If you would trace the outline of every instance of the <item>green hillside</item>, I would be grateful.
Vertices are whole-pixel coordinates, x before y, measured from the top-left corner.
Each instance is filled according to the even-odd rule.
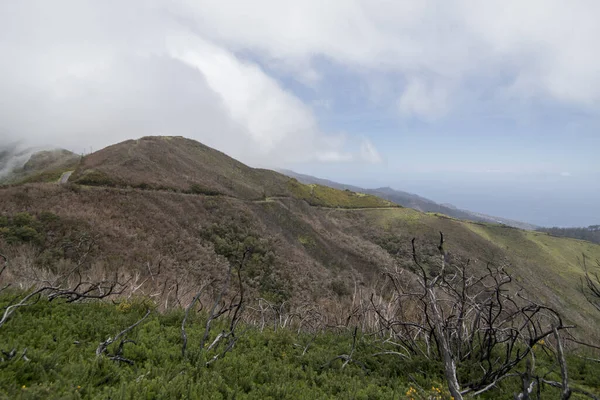
[[[591,265],[595,265],[595,260],[600,260],[600,246],[589,242],[572,239],[554,237],[547,234],[533,231],[526,231],[502,225],[480,223],[456,220],[448,217],[422,213],[411,209],[397,209],[365,210],[359,214],[354,210],[355,219],[347,227],[366,239],[378,243],[390,253],[396,255],[400,252],[406,266],[410,265],[410,239],[415,236],[423,238],[421,243],[428,238],[431,242],[438,231],[443,231],[446,237],[449,251],[469,258],[474,264],[483,267],[489,262],[506,265],[515,276],[519,285],[563,312],[571,322],[585,328],[591,333],[600,338],[596,328],[600,322],[600,315],[587,301],[580,290],[581,280],[584,273],[581,261],[584,253]]]

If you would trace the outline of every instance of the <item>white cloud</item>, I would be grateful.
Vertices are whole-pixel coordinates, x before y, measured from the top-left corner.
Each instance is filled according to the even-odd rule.
[[[596,51],[599,28],[600,3],[594,0],[561,1],[557,0],[494,0],[479,2],[464,0],[383,1],[355,0],[308,1],[256,0],[249,2],[233,0],[138,0],[122,1],[63,0],[28,0],[0,2],[0,142],[21,139],[75,148],[100,147],[122,139],[155,133],[178,134],[193,137],[254,165],[278,165],[298,160],[380,160],[376,150],[347,135],[343,141],[321,130],[310,103],[289,91],[281,82],[290,78],[305,85],[318,99],[321,85],[336,91],[335,83],[327,82],[321,61],[349,70],[372,89],[370,95],[379,96],[404,117],[436,119],[454,111],[465,98],[478,99],[477,89],[489,95],[562,102],[577,108],[599,109],[600,97],[600,52]],[[361,96],[343,87],[348,96]]]
[[[348,162],[353,160],[352,154],[348,153],[343,153],[332,151],[328,151],[326,152],[319,152],[316,157],[318,161],[325,162]]]
[[[311,110],[298,99],[284,90],[255,64],[241,62],[230,53],[207,42],[196,36],[188,35],[167,38],[167,48],[171,57],[199,70],[204,76],[209,87],[220,95],[223,103],[234,122],[246,128],[251,138],[261,145],[261,151],[265,153],[273,152],[285,140],[303,141],[318,134],[317,124]]]
[[[403,115],[421,117],[425,119],[434,119],[443,116],[447,111],[450,106],[450,90],[441,84],[432,82],[427,83],[421,79],[412,79],[407,84],[398,101],[398,108]]]
[[[0,66],[0,144],[16,140],[37,144],[67,147],[76,151],[99,148],[129,138],[155,134],[182,135],[202,141],[246,162],[259,166],[281,166],[292,162],[316,160],[343,161],[347,159],[347,147],[352,145],[352,137],[339,138],[321,131],[310,107],[283,87],[257,64],[236,55],[233,49],[216,44],[198,30],[199,21],[179,19],[172,14],[189,8],[184,2],[174,9],[173,3],[164,1],[97,2],[83,1],[46,1],[3,2],[0,6],[0,51],[3,61]]]
[[[401,113],[413,113],[418,116],[441,115],[452,110],[448,98],[473,89],[467,85],[470,80],[486,78],[497,81],[503,78],[506,91],[495,89],[498,93],[527,98],[548,99],[583,107],[598,107],[600,100],[600,54],[596,50],[600,29],[597,18],[600,13],[600,3],[594,0],[578,0],[567,2],[556,0],[493,0],[482,2],[463,0],[429,0],[406,2],[356,0],[308,1],[257,0],[250,2],[231,0],[206,0],[193,3],[191,16],[202,22],[200,29],[206,36],[235,49],[250,49],[270,60],[281,60],[282,65],[296,66],[307,65],[316,57],[324,57],[359,71],[400,74],[408,81],[407,93],[398,93]],[[447,80],[456,83],[448,87]],[[188,12],[191,8],[181,7]]]
[[[560,176],[565,177],[569,177],[573,175],[569,172],[562,172],[561,171]]]
[[[375,147],[369,139],[363,138],[360,149],[360,156],[362,160],[372,164],[378,164],[383,161],[381,156]]]

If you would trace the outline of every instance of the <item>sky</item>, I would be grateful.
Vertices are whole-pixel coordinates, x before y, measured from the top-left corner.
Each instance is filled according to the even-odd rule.
[[[0,145],[64,147],[79,153],[93,151],[122,140],[150,135],[179,135],[196,139],[252,166],[289,169],[345,183],[368,187],[389,186],[463,208],[541,225],[584,226],[600,223],[600,54],[598,50],[600,2],[593,0],[490,0],[477,3],[469,0],[302,0],[195,0],[53,0],[0,1]]]

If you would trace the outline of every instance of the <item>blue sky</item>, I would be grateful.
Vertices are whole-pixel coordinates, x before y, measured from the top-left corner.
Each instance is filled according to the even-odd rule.
[[[426,196],[440,202],[452,203],[465,209],[512,218],[540,225],[587,226],[600,218],[600,120],[596,111],[558,103],[546,99],[517,105],[487,97],[487,93],[479,94],[474,102],[463,104],[450,114],[433,120],[400,116],[385,103],[376,104],[354,95],[361,92],[360,78],[341,67],[327,65],[325,74],[333,76],[321,85],[308,90],[300,84],[282,77],[281,81],[305,101],[326,104],[317,108],[316,114],[323,129],[367,136],[381,155],[382,162],[375,165],[301,164],[294,167],[299,171],[338,181],[369,187],[388,186]],[[493,91],[496,82],[478,82]]]
[[[483,2],[464,0],[377,1],[367,0],[255,0],[249,3],[232,0],[153,0],[149,1],[33,0],[0,3],[0,144],[14,141],[30,146],[63,147],[79,152],[146,135],[181,135],[201,141],[253,166],[284,168],[365,187],[391,186],[463,208],[544,225],[586,225],[600,223],[600,54],[598,50],[600,3],[594,0],[491,0]]]

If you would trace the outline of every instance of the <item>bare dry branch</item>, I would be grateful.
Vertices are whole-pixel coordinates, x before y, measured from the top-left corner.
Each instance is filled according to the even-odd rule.
[[[151,311],[152,310],[148,309],[145,315],[139,320],[133,324],[117,334],[114,338],[109,337],[106,341],[100,343],[96,350],[96,355],[97,357],[101,355],[107,351],[108,346],[115,342],[132,330],[140,324],[150,315]],[[124,344],[129,341],[122,341],[119,346],[120,352],[122,352],[122,348]],[[119,352],[117,352],[117,356],[119,356]],[[119,361],[126,361],[124,360],[116,360]]]
[[[214,282],[214,279],[202,286],[198,292],[188,306],[185,311],[184,317],[182,321],[181,329],[182,341],[182,357],[186,357],[185,356],[187,345],[187,335],[185,329],[185,327],[190,309],[191,309],[198,300],[202,294],[205,288]]]
[[[2,327],[13,313],[20,307],[27,306],[33,304],[39,300],[39,299],[39,295],[43,292],[49,288],[41,288],[27,295],[21,299],[18,303],[7,306],[6,305],[4,313],[0,321],[0,327]],[[33,302],[28,302],[35,297],[38,296]]]
[[[557,358],[560,366],[562,381],[562,387],[561,400],[568,400],[572,394],[572,390],[569,388],[568,379],[568,372],[566,360],[564,354],[563,345],[557,328],[554,328],[553,332],[557,343]]]
[[[417,251],[416,239],[412,240],[412,256],[415,267],[411,270],[416,274],[416,286],[421,290],[403,289],[401,276],[398,271],[386,271],[390,283],[385,290],[391,290],[393,308],[386,308],[371,295],[370,305],[378,323],[378,332],[387,334],[411,354],[423,353],[427,358],[433,358],[442,362],[450,393],[457,400],[466,395],[473,396],[489,390],[506,378],[524,376],[516,369],[531,353],[531,346],[557,331],[567,328],[556,311],[529,298],[520,290],[515,290],[512,277],[506,270],[505,265],[496,266],[488,263],[484,269],[471,267],[469,260],[461,262],[451,258],[445,249],[446,236],[440,231],[438,250],[440,259],[433,266],[422,260]],[[475,364],[481,369],[481,374],[473,376],[471,381],[461,382],[457,374],[457,364],[467,361]],[[535,385],[532,370],[522,392],[522,398],[526,398]],[[389,347],[376,354],[384,354],[390,351]],[[403,349],[399,354],[406,354]]]
[[[356,342],[358,329],[355,326],[353,333],[353,340],[350,352],[349,354],[343,354],[335,357],[331,360],[322,366],[320,367],[323,368],[330,366],[336,360],[340,359],[344,361],[341,368],[344,369],[349,363],[353,363],[361,367],[363,371],[367,371],[366,365],[360,361],[353,358],[353,356],[356,346]]]

